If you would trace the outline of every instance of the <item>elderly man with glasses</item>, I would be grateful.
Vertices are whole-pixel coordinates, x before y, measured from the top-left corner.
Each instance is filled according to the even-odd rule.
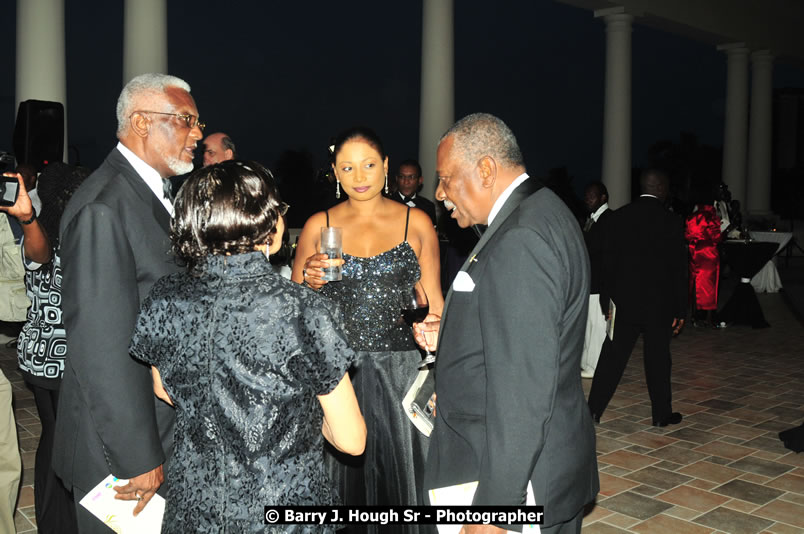
[[[123,89],[117,102],[118,143],[103,163],[76,191],[61,220],[61,254],[63,270],[62,303],[69,351],[59,401],[52,468],[74,495],[80,533],[106,533],[109,529],[78,503],[81,499],[110,474],[129,481],[117,483],[118,499],[136,501],[135,515],[143,509],[163,483],[163,464],[171,454],[174,417],[172,408],[154,397],[150,369],[129,356],[130,338],[141,303],[157,279],[179,269],[170,253],[169,226],[173,206],[165,187],[170,177],[193,170],[193,152],[203,133],[189,85],[179,78],[162,74],[143,74],[132,79]]]

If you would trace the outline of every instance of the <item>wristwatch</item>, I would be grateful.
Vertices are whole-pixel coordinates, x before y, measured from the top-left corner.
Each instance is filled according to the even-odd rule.
[[[36,218],[37,216],[36,209],[32,207],[32,214],[29,220],[23,221],[19,220],[20,224],[24,225],[28,225],[32,223]]]

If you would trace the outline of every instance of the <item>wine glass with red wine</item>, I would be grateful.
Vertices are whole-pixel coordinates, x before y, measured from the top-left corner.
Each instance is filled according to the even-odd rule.
[[[412,328],[413,324],[423,321],[429,313],[429,304],[428,299],[421,282],[417,282],[415,285],[404,293],[401,306],[402,316],[405,322]],[[426,355],[418,367],[423,368],[435,362],[435,356],[426,348]]]

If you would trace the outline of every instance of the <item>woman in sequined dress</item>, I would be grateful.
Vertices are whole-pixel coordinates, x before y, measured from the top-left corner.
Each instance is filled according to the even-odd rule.
[[[170,230],[174,250],[188,269],[159,279],[143,303],[131,343],[131,355],[152,366],[155,395],[176,408],[175,449],[164,474],[168,488],[162,533],[220,532],[245,533],[334,533],[334,526],[272,525],[263,522],[264,506],[330,506],[336,502],[321,458],[322,436],[345,453],[361,454],[365,444],[365,427],[347,372],[356,355],[343,335],[341,314],[331,302],[287,280],[274,271],[266,256],[278,252],[284,227],[282,215],[287,207],[281,204],[270,172],[254,162],[229,161],[195,170],[180,189]]]
[[[328,454],[328,462],[345,505],[412,505],[422,502],[421,485],[427,441],[409,421],[400,403],[416,374],[421,358],[410,329],[401,319],[400,297],[420,279],[428,296],[431,313],[437,313],[444,307],[440,286],[438,241],[430,218],[422,211],[391,200],[381,195],[387,183],[388,161],[378,137],[370,129],[354,128],[341,134],[335,141],[333,170],[338,181],[338,188],[348,199],[329,210],[315,214],[307,221],[300,236],[292,278],[340,303],[346,324],[345,333],[358,358],[350,373],[368,430],[366,451],[363,456],[354,459]],[[343,231],[343,280],[327,283],[322,278],[326,255],[317,254],[321,227],[341,227]],[[415,532],[426,527],[385,525],[381,532]]]

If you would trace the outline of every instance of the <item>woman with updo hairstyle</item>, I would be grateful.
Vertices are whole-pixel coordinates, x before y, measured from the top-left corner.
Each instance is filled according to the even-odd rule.
[[[345,320],[345,332],[351,347],[358,352],[358,358],[349,372],[368,428],[366,453],[357,459],[330,450],[327,459],[334,480],[345,505],[413,505],[423,502],[422,488],[427,439],[410,422],[401,403],[416,376],[422,357],[414,341],[411,329],[401,319],[401,301],[419,280],[428,296],[430,313],[440,314],[443,307],[440,279],[438,240],[430,217],[424,212],[383,196],[388,183],[388,160],[379,137],[369,128],[357,127],[342,132],[334,141],[332,166],[337,182],[337,191],[347,199],[328,210],[314,214],[306,223],[299,238],[292,279],[317,291],[340,304]],[[342,281],[324,281],[322,268],[328,265],[327,254],[319,254],[321,227],[342,227],[343,252]],[[435,531],[434,527],[422,525],[367,526],[367,531],[383,533]]]
[[[142,306],[131,344],[130,354],[152,366],[155,395],[176,408],[175,447],[164,477],[168,487],[162,532],[275,532],[281,527],[263,524],[264,506],[330,506],[336,502],[326,476],[321,456],[323,438],[345,454],[361,454],[365,445],[365,426],[347,371],[356,356],[346,343],[340,315],[332,302],[276,274],[267,258],[280,247],[287,206],[280,201],[271,171],[254,162],[229,161],[195,170],[179,191],[170,228],[174,251],[187,270],[158,279]],[[333,527],[323,526],[314,531],[305,525],[282,525],[281,532],[333,532]]]

